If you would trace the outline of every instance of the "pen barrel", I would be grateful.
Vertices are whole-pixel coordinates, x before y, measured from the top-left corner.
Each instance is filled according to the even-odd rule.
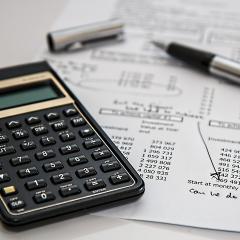
[[[49,49],[53,52],[58,51],[65,50],[77,43],[81,46],[85,44],[103,39],[111,38],[119,36],[123,34],[123,30],[124,24],[121,20],[117,19],[111,19],[106,21],[89,24],[88,25],[78,26],[66,29],[55,31],[48,33],[47,38]]]
[[[205,71],[208,71],[209,65],[215,55],[211,53],[204,51],[195,49],[181,44],[176,43],[173,43],[169,44],[166,50],[168,54],[184,62],[193,66],[201,69]]]
[[[212,60],[209,67],[209,72],[213,74],[213,75],[220,76],[220,77],[228,79],[239,84],[240,82],[240,63],[220,56],[215,56]]]

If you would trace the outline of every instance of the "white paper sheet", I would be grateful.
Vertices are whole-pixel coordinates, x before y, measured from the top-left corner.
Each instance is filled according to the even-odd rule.
[[[100,215],[177,224],[234,231],[240,231],[239,215],[240,207],[240,88],[223,81],[196,71],[169,57],[150,43],[150,38],[157,37],[166,40],[175,40],[214,51],[239,60],[240,56],[239,44],[240,40],[240,2],[215,0],[211,1],[169,0],[132,0],[106,1],[89,0],[83,4],[79,1],[71,1],[52,29],[58,29],[107,19],[116,16],[122,18],[126,23],[125,42],[83,51],[61,54],[49,54],[46,49],[38,58],[45,58],[56,68],[59,73],[128,159],[145,181],[146,191],[143,197],[134,203],[97,213]]]

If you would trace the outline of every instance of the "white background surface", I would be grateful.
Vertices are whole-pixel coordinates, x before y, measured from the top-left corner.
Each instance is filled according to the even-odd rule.
[[[216,239],[220,240],[227,239],[240,239],[240,234],[236,233],[200,229],[156,223],[115,219],[87,215],[85,216],[71,218],[67,220],[36,227],[27,230],[17,231],[10,230],[0,224],[0,239],[8,240],[12,239],[25,240],[32,239],[36,240],[45,239],[67,239],[71,240],[84,239],[112,239],[116,240],[121,239],[128,239],[132,238],[137,239],[164,239],[176,239],[197,240]],[[7,66],[18,64],[31,61],[42,44],[45,44],[45,35],[55,19],[64,7],[66,1],[60,0],[43,0],[39,1],[29,0],[1,0],[0,5],[0,54],[0,68]]]

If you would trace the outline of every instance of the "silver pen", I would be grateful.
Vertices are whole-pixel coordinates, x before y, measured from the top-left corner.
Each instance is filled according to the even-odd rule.
[[[71,49],[77,48],[78,49],[88,47],[86,46],[110,40],[123,40],[124,28],[124,23],[119,19],[110,19],[110,20],[84,25],[82,25],[65,29],[54,31],[47,34],[47,40],[50,51],[53,52],[65,51]]]
[[[152,40],[153,44],[167,52],[170,55],[190,65],[209,73],[216,76],[221,77],[236,83],[240,84],[240,62],[235,61],[215,54],[210,52],[200,50],[187,46],[178,43],[172,42],[168,43],[156,40]]]

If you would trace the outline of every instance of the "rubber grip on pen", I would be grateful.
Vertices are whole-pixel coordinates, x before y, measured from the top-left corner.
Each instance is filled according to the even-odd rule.
[[[215,56],[216,55],[205,51],[199,50],[189,47],[179,44],[175,43],[171,43],[169,46],[168,44],[167,53],[174,57],[183,61],[193,66],[201,69],[205,71],[208,71],[208,68],[210,63]]]

